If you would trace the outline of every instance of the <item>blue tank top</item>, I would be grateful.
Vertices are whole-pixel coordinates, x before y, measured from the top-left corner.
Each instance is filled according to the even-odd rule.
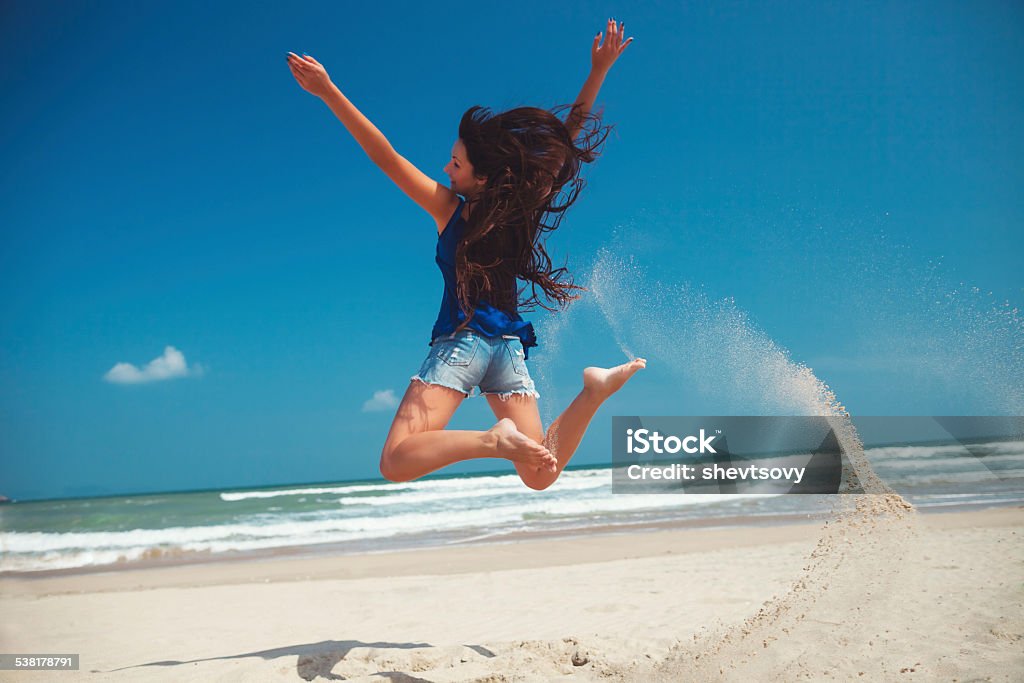
[[[459,204],[444,230],[438,237],[435,260],[440,268],[444,282],[443,296],[438,316],[431,334],[431,343],[439,336],[452,333],[467,317],[458,305],[455,263],[456,248],[468,225],[461,214],[465,200],[460,198]],[[482,300],[477,303],[474,316],[467,326],[489,337],[512,335],[519,337],[524,349],[524,359],[528,359],[529,347],[537,346],[535,333],[532,323],[523,320],[516,310],[508,312],[496,308]]]

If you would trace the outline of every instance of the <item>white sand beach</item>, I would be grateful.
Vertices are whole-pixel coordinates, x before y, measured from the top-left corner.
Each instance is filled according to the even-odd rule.
[[[3,672],[2,680],[195,681],[347,680],[352,681],[571,681],[1020,680],[1024,667],[1024,507],[938,514],[919,514],[896,497],[846,496],[858,509],[825,521],[787,525],[648,531],[350,556],[212,563],[0,581],[3,653],[80,653],[79,672]]]

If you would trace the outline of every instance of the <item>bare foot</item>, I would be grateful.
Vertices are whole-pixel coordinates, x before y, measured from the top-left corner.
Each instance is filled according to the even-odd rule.
[[[498,456],[532,466],[538,470],[543,469],[553,472],[557,471],[557,461],[552,453],[545,447],[518,430],[514,422],[509,418],[502,418],[488,431],[496,436],[497,440],[496,448]]]
[[[583,370],[584,391],[588,391],[601,400],[605,399],[617,391],[638,371],[646,367],[646,359],[638,358],[624,364],[610,368],[588,367]]]

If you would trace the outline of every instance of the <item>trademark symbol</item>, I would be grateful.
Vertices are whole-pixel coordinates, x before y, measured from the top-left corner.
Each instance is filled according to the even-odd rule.
[[[716,429],[716,434],[722,434],[722,430]]]

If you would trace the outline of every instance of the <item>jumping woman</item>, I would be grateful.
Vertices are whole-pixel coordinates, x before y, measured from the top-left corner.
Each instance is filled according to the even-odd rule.
[[[591,111],[606,74],[633,39],[623,40],[624,26],[609,18],[604,42],[599,32],[591,46],[591,71],[565,121],[548,110],[524,106],[498,114],[473,106],[463,115],[445,172],[451,181],[448,188],[428,177],[394,150],[386,138],[333,84],[324,67],[310,55],[287,54],[290,71],[302,88],[325,102],[374,163],[435,221],[438,234],[436,258],[444,279],[443,301],[431,334],[430,351],[417,374],[411,378],[382,450],[380,470],[385,479],[397,482],[413,480],[448,465],[473,458],[504,458],[511,461],[524,484],[535,490],[550,487],[568,463],[599,406],[647,363],[642,357],[612,368],[585,367],[581,392],[545,432],[536,402],[539,396],[527,367],[528,349],[537,345],[533,326],[519,315],[520,308],[540,306],[554,311],[537,297],[537,289],[561,306],[580,297],[571,291],[582,287],[559,279],[567,269],[554,269],[543,245],[542,234],[556,229],[563,214],[582,190],[581,163],[594,161],[609,131]],[[459,405],[478,386],[499,421],[486,431],[444,429]],[[534,295],[520,303],[517,279],[530,283]],[[566,184],[570,186],[561,204],[556,201]]]

